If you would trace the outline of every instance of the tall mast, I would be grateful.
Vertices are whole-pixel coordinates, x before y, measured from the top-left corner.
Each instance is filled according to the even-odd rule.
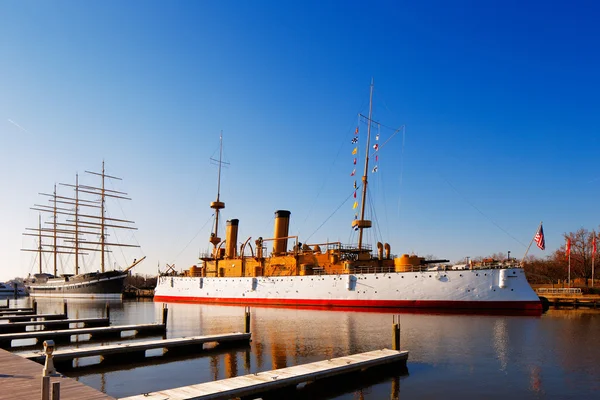
[[[53,249],[54,275],[56,278],[57,274],[57,256],[58,252],[57,241],[58,237],[57,236],[57,226],[58,222],[57,217],[58,219],[57,212],[57,201],[56,188],[56,184],[54,185],[53,200]]]
[[[101,206],[100,215],[100,235],[101,257],[101,271],[105,273],[105,165],[103,159],[102,163],[101,184],[101,201],[100,208]]]
[[[41,212],[38,217],[38,239],[39,243],[38,247],[39,257],[39,274],[42,274],[42,257],[43,253],[42,248],[42,235],[41,216]]]
[[[362,250],[363,229],[372,227],[371,220],[364,220],[365,213],[368,179],[367,181],[369,159],[370,141],[370,136],[372,116],[372,105],[374,82],[372,78],[370,89],[370,96],[367,135],[364,172],[362,178],[361,212],[360,219],[356,223],[359,229],[358,249]]]
[[[220,190],[221,168],[223,163],[222,160],[222,132],[221,130],[220,139],[220,145],[219,160],[210,159],[218,163],[218,179],[217,196],[216,201],[212,202],[211,203],[210,207],[215,210],[215,220],[214,229],[209,240],[213,244],[214,248],[213,251],[215,259],[217,259],[216,248],[221,241],[218,235],[218,231],[219,219],[220,210],[225,208],[225,204],[220,201]]]
[[[80,223],[80,227],[88,229],[99,229],[100,242],[87,242],[84,244],[93,244],[100,245],[101,259],[101,272],[105,272],[106,257],[105,253],[108,252],[108,247],[116,246],[123,247],[139,247],[138,245],[134,245],[115,243],[110,243],[106,241],[106,229],[111,227],[117,229],[138,229],[123,224],[130,224],[134,221],[106,217],[106,197],[119,199],[132,200],[128,197],[125,197],[126,193],[114,190],[106,189],[105,184],[106,178],[120,180],[121,178],[105,174],[105,164],[103,160],[101,173],[86,171],[84,172],[101,177],[101,183],[100,187],[95,187],[83,185],[79,186],[79,192],[88,193],[94,195],[100,195],[100,216],[84,215],[78,215],[82,217],[97,219],[100,221],[98,222],[87,221]]]
[[[78,174],[76,174],[75,191],[74,228],[74,240],[75,262],[75,275],[79,275],[79,214],[79,193]]]

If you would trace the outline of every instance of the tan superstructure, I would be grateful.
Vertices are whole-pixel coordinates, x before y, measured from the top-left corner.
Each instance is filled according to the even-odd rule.
[[[254,248],[250,243],[250,237],[238,249],[236,245],[237,241],[239,219],[234,219],[227,221],[225,240],[217,244],[215,253],[201,258],[201,265],[192,267],[185,273],[190,276],[224,277],[285,276],[323,274],[344,274],[362,272],[402,272],[417,269],[432,262],[413,255],[404,254],[399,257],[392,256],[389,244],[377,243],[377,255],[372,255],[371,247],[364,244],[360,250],[355,246],[345,246],[338,242],[307,244],[299,243],[297,236],[289,236],[290,211],[285,210],[275,211],[274,237],[265,239],[260,237],[254,241]],[[288,249],[288,239],[293,241],[292,249]]]

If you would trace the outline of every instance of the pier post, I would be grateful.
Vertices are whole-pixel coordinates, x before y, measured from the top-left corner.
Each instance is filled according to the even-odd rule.
[[[50,400],[50,377],[48,376],[42,376],[41,395],[41,399],[44,400]]]
[[[37,301],[35,300],[33,300],[32,309],[33,309],[33,313],[36,314],[37,314]]]
[[[43,342],[44,351],[46,355],[45,364],[43,370],[43,376],[52,376],[56,374],[56,371],[54,367],[52,354],[54,350],[55,345],[53,340],[47,340]]]
[[[166,304],[163,304],[162,317],[162,323],[166,328],[168,313],[168,309]]]
[[[250,307],[246,307],[245,310],[245,333],[250,333]]]
[[[105,306],[106,313],[106,317],[110,324],[110,308],[109,303],[106,303],[106,308]]]
[[[65,301],[63,304],[63,315],[64,313],[65,317],[68,317],[67,310],[68,312],[67,308],[67,304]]]
[[[396,322],[396,316],[393,317],[392,332],[392,348],[393,350],[400,351],[400,331],[399,316],[397,316],[397,321],[399,322]]]
[[[60,400],[60,382],[53,382],[52,385],[52,396],[51,400]]]

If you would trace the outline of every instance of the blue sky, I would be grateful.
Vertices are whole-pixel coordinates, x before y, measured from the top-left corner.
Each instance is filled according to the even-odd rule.
[[[599,7],[595,2],[539,1],[300,1],[45,1],[0,1],[0,180],[3,189],[0,198],[0,281],[34,272],[32,254],[19,251],[35,244],[21,233],[37,224],[38,213],[29,208],[46,200],[37,193],[50,193],[55,183],[73,183],[76,172],[91,185],[85,170],[98,171],[104,159],[108,173],[124,178],[113,187],[127,192],[134,200],[120,203],[110,215],[136,220],[136,236],[120,238],[142,245],[135,253],[113,253],[118,266],[146,254],[147,258],[135,271],[150,274],[169,262],[181,269],[196,264],[198,253],[209,249],[211,202],[215,199],[217,170],[209,158],[218,156],[219,134],[223,131],[224,159],[231,164],[222,173],[223,220],[239,218],[241,239],[273,236],[273,211],[283,208],[292,211],[290,233],[309,243],[336,240],[352,244],[352,137],[357,124],[360,129],[359,156],[364,154],[366,128],[356,115],[368,113],[369,81],[375,79],[373,118],[381,123],[380,142],[386,141],[397,127],[406,126],[404,133],[395,135],[379,152],[378,172],[369,177],[369,190],[379,226],[366,236],[390,243],[393,254],[412,253],[456,260],[503,252],[521,258],[542,219],[546,236],[546,252],[533,247],[529,253],[542,258],[563,245],[563,234],[580,228],[599,229],[596,201],[600,190],[600,172],[597,167],[599,113]]]

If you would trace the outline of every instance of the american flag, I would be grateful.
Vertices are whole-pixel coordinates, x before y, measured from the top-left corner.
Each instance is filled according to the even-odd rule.
[[[536,234],[534,239],[537,245],[541,250],[545,250],[545,241],[544,237],[543,228],[541,224]]]

